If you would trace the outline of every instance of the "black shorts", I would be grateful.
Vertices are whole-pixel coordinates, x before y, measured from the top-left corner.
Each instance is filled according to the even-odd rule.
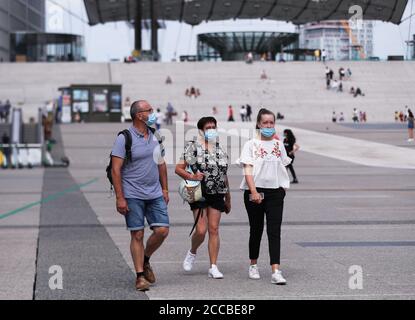
[[[205,209],[209,207],[210,207],[221,212],[225,212],[226,211],[225,200],[225,195],[223,194],[212,195],[204,194],[205,201],[195,202],[197,203],[190,204],[191,210],[194,211],[200,209]]]

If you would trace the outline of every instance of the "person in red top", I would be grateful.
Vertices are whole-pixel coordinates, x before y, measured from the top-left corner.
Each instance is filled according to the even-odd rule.
[[[228,122],[232,122],[236,121],[234,119],[234,114],[233,107],[231,106],[229,106],[228,111]]]

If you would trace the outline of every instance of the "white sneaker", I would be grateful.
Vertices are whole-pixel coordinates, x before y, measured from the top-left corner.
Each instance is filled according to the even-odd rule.
[[[183,269],[187,272],[188,272],[192,271],[197,255],[192,254],[189,250],[188,252],[185,259],[183,263]]]
[[[286,285],[287,281],[284,278],[281,271],[276,271],[272,276],[271,284],[282,285]]]
[[[415,141],[413,140],[415,139],[409,139],[406,141],[411,142]]]
[[[261,279],[258,267],[257,265],[251,265],[249,269],[249,278],[253,280],[259,280]]]
[[[212,265],[211,269],[209,269],[209,275],[208,273],[209,278],[218,279],[223,279],[224,277],[225,276],[221,273],[216,265]]]

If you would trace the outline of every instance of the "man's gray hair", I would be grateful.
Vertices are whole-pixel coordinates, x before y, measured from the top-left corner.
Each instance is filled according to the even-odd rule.
[[[141,104],[145,102],[144,100],[140,100],[133,102],[131,106],[130,113],[133,122],[136,116],[141,110]]]

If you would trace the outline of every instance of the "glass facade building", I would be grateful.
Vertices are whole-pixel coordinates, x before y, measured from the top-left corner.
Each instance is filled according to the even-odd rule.
[[[84,39],[82,36],[67,34],[42,33],[28,32],[17,32],[10,35],[10,60],[13,62],[44,62],[85,61],[84,52]]]
[[[10,57],[10,37],[11,33],[19,31],[24,31],[45,32],[45,0],[0,0],[0,61],[9,61]]]
[[[299,36],[297,33],[280,32],[225,32],[198,34],[198,61],[232,61],[245,60],[247,53],[252,53],[255,59],[258,60],[262,57],[267,57],[267,60],[275,60],[277,55],[289,50],[298,48]],[[295,59],[286,55],[285,59],[290,60]]]

